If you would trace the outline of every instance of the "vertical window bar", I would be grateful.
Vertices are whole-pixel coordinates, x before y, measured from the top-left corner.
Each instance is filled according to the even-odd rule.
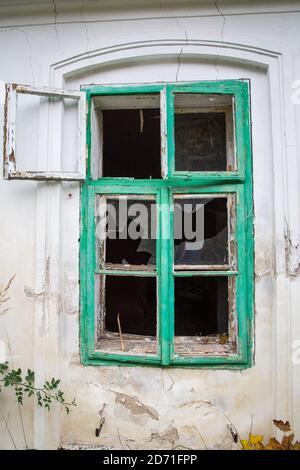
[[[168,176],[170,176],[174,173],[175,167],[175,149],[174,126],[174,95],[172,91],[171,87],[167,86],[166,89],[166,103],[167,137],[167,143],[168,165]]]
[[[172,321],[172,317],[169,303],[171,295],[169,289],[170,257],[171,250],[170,243],[170,235],[169,210],[169,197],[167,188],[162,188],[160,194],[160,208],[159,212],[160,222],[160,230],[159,234],[160,238],[160,271],[159,275],[160,291],[160,314],[161,336],[162,365],[170,365],[170,325]]]
[[[161,175],[164,180],[168,174],[168,143],[167,120],[167,98],[166,87],[160,93],[160,106],[161,128]]]

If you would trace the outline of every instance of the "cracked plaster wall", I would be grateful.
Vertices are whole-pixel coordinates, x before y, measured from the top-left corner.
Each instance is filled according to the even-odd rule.
[[[103,446],[111,448],[230,448],[234,445],[229,427],[231,420],[241,436],[248,435],[253,415],[253,431],[267,435],[273,433],[272,417],[286,419],[294,415],[294,428],[300,432],[299,415],[292,411],[290,383],[283,383],[286,390],[285,416],[275,416],[277,395],[275,353],[278,338],[274,332],[274,283],[277,275],[291,278],[291,303],[294,338],[300,337],[300,325],[293,314],[298,304],[298,226],[288,222],[284,237],[278,241],[274,232],[275,215],[271,119],[271,109],[268,71],[262,67],[222,59],[221,52],[207,59],[186,55],[190,41],[201,38],[219,41],[229,40],[253,45],[266,40],[274,47],[281,37],[289,44],[293,60],[294,79],[299,78],[299,13],[274,14],[261,11],[262,6],[241,1],[235,9],[226,2],[205,2],[201,5],[185,2],[185,9],[178,1],[157,9],[153,2],[146,2],[143,9],[115,9],[108,7],[95,11],[89,2],[74,2],[74,10],[68,10],[61,1],[44,2],[48,10],[34,13],[29,17],[12,13],[2,16],[0,22],[0,38],[1,80],[37,85],[48,85],[48,64],[67,57],[120,43],[139,41],[145,38],[181,38],[183,42],[176,54],[169,55],[165,46],[165,57],[148,57],[99,66],[96,57],[90,68],[65,76],[63,86],[77,89],[82,83],[110,83],[207,80],[247,77],[251,78],[252,95],[254,200],[255,212],[255,366],[243,371],[181,369],[163,369],[147,367],[88,367],[80,365],[78,353],[78,246],[79,228],[78,223],[79,189],[76,183],[61,184],[57,257],[50,260],[60,273],[61,287],[59,292],[49,290],[49,278],[43,290],[36,291],[36,246],[44,228],[36,225],[37,192],[38,185],[33,182],[0,182],[1,205],[0,255],[1,283],[16,271],[17,277],[11,292],[11,311],[0,319],[0,336],[6,343],[9,336],[14,361],[24,367],[33,367],[35,334],[45,337],[47,354],[46,369],[50,371],[58,356],[58,372],[68,396],[75,396],[78,404],[68,417],[61,415],[59,424],[53,417],[46,420],[45,446],[54,447],[58,433],[63,446]],[[58,328],[53,332],[47,319],[34,330],[34,308],[36,302],[43,304],[46,298],[55,303],[59,319]],[[34,445],[33,407],[25,406],[24,416],[29,445]],[[275,247],[277,242],[284,245],[287,259],[287,271],[281,272],[276,262]],[[11,405],[10,418],[18,447],[24,446],[15,407]],[[11,445],[0,422],[1,445],[8,449]],[[299,402],[297,380],[294,375],[294,407]],[[105,419],[99,438],[94,435],[101,418]],[[281,341],[288,342],[291,338],[283,332]],[[294,187],[296,202],[299,208],[298,190]],[[280,9],[279,3],[274,3],[274,9]],[[296,114],[299,124],[299,109]]]

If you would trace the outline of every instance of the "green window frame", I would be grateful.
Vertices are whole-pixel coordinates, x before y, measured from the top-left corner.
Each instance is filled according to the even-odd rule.
[[[252,170],[250,116],[250,81],[244,80],[206,81],[194,83],[149,85],[103,86],[92,85],[81,87],[87,96],[88,108],[87,131],[87,146],[88,154],[86,182],[81,185],[80,281],[81,310],[80,315],[80,340],[81,362],[87,365],[143,365],[175,367],[242,368],[250,367],[253,362],[253,317],[254,303],[253,280],[253,215]],[[97,95],[112,96],[160,93],[165,119],[164,148],[167,164],[162,179],[101,178],[91,179],[91,109],[93,97]],[[96,347],[95,290],[95,274],[156,276],[157,280],[158,306],[158,348],[157,355],[137,355],[99,351]],[[230,353],[185,357],[174,353],[174,279],[178,276],[196,276],[226,276],[235,280],[235,292],[234,305],[237,323],[236,350]],[[175,271],[173,267],[173,214],[166,209],[171,203],[174,194],[221,195],[233,195],[236,227],[235,231],[237,252],[236,266],[225,270]],[[100,270],[97,265],[95,231],[95,196],[117,194],[156,195],[156,203],[163,208],[158,214],[157,272],[141,271],[130,274],[126,271]],[[174,113],[174,97],[176,93],[231,95],[233,99],[233,108],[235,128],[234,138],[235,142],[236,168],[232,171],[188,172],[175,171]]]

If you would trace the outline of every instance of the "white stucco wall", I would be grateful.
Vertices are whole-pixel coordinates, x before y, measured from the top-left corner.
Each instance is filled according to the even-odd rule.
[[[292,84],[300,78],[300,2],[229,2],[199,1],[123,2],[89,2],[52,2],[46,0],[26,8],[5,6],[6,2],[0,1],[0,77],[1,81],[77,89],[83,84],[136,83],[251,78],[251,92],[255,226],[255,366],[245,370],[164,369],[147,367],[89,367],[81,365],[79,359],[79,294],[78,289],[79,185],[75,183],[0,182],[0,283],[4,283],[14,272],[16,277],[11,290],[11,310],[0,318],[0,339],[9,343],[15,364],[24,367],[35,367],[38,382],[52,375],[61,377],[67,396],[76,397],[77,406],[68,417],[63,413],[45,413],[31,404],[24,406],[24,418],[29,446],[42,448],[75,445],[103,445],[111,448],[151,448],[179,446],[202,449],[206,445],[213,448],[231,448],[232,442],[224,414],[234,423],[241,436],[247,436],[253,415],[253,432],[274,436],[273,418],[290,420],[299,439],[300,433],[300,392],[299,365],[292,361],[293,342],[300,339],[299,294],[299,130],[300,106],[293,97]],[[0,407],[10,411],[9,421],[18,447],[24,447],[17,407],[7,394],[0,394]],[[8,448],[13,445],[0,421],[0,448]],[[99,438],[94,436],[99,422],[99,411],[105,402],[105,423]],[[135,399],[145,405],[141,410]]]

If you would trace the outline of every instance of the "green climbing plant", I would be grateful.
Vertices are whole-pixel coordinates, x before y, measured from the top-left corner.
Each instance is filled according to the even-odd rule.
[[[67,413],[67,415],[70,411],[70,407],[76,406],[76,402],[74,398],[71,402],[65,400],[64,392],[59,388],[60,380],[53,378],[50,380],[45,382],[42,387],[36,387],[34,384],[35,380],[34,375],[34,371],[28,369],[25,375],[20,368],[16,369],[10,369],[8,362],[0,363],[0,393],[4,387],[13,387],[17,401],[21,406],[23,403],[24,397],[28,397],[35,396],[37,400],[38,405],[49,410],[52,403],[56,402],[63,406]]]

